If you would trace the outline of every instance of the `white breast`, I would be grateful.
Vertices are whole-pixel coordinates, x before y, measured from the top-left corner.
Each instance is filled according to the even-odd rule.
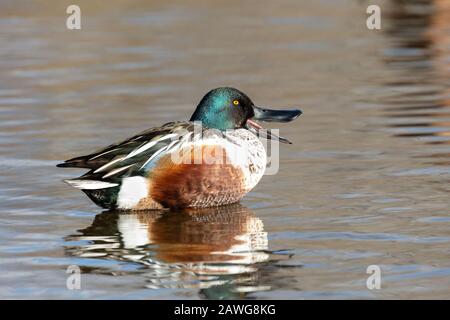
[[[240,129],[228,132],[225,134],[228,139],[233,141],[227,145],[227,154],[233,164],[239,167],[244,173],[246,184],[248,191],[255,187],[262,177],[265,171],[267,163],[267,157],[265,149],[260,140],[251,132],[245,129]]]
[[[173,150],[173,154],[183,149],[188,149],[191,147],[197,148],[201,151],[201,147],[206,145],[211,146],[217,146],[225,149],[228,163],[241,169],[244,174],[245,182],[245,188],[248,193],[259,181],[262,177],[265,171],[267,162],[267,157],[265,149],[263,145],[256,135],[245,129],[240,129],[223,132],[213,129],[207,129],[200,133],[194,134],[183,143],[179,145]]]

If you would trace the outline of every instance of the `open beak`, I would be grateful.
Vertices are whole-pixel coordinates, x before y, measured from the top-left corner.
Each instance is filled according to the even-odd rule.
[[[267,139],[277,140],[281,142],[291,144],[291,142],[285,138],[277,136],[269,130],[263,128],[256,120],[268,122],[288,122],[292,121],[301,115],[302,111],[297,109],[287,110],[272,110],[264,108],[253,106],[254,112],[254,117],[247,120],[246,124],[248,129],[254,132],[259,136],[261,136]]]

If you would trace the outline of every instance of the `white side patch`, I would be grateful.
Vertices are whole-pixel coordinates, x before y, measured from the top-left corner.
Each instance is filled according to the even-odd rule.
[[[73,179],[71,180],[64,180],[64,183],[65,182],[73,187],[80,189],[91,190],[108,188],[117,186],[119,185],[115,183],[111,183],[102,181],[92,180]]]
[[[147,179],[139,176],[131,177],[122,179],[122,184],[118,196],[117,205],[119,209],[132,209],[138,204],[140,200],[148,196],[148,188]]]

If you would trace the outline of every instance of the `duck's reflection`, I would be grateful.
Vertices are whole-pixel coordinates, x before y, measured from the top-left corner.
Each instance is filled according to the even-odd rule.
[[[198,210],[187,210],[178,212],[160,211],[153,211],[133,213],[105,212],[96,216],[91,226],[81,230],[81,234],[68,236],[67,254],[80,257],[111,259],[139,264],[137,270],[146,276],[148,288],[176,287],[205,289],[219,286],[232,287],[230,291],[243,292],[268,289],[257,285],[254,280],[260,263],[269,259],[267,234],[261,220],[249,209],[240,205],[228,206]],[[246,288],[240,288],[240,284],[244,284]]]
[[[233,207],[233,210],[226,208],[204,211],[187,211],[176,213],[161,214],[156,216],[146,213],[119,215],[117,225],[125,248],[134,248],[148,244],[156,244],[159,246],[155,250],[155,259],[169,263],[220,262],[230,263],[249,264],[266,260],[266,255],[261,250],[267,249],[267,234],[263,230],[263,222],[247,209]]]

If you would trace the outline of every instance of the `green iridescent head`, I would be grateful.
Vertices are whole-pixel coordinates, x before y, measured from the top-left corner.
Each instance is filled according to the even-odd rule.
[[[190,120],[191,121],[201,121],[203,126],[210,128],[218,129],[223,131],[227,130],[244,128],[258,133],[263,128],[253,120],[284,122],[291,121],[299,116],[302,112],[296,109],[292,110],[272,110],[256,107],[249,97],[242,92],[234,88],[228,87],[222,87],[211,90],[202,98]],[[281,142],[283,140],[277,137]]]
[[[191,118],[191,121],[201,121],[204,126],[221,130],[241,128],[245,125],[246,120],[254,116],[253,103],[248,96],[236,89],[227,87],[212,89],[205,95],[198,105],[197,108]]]

